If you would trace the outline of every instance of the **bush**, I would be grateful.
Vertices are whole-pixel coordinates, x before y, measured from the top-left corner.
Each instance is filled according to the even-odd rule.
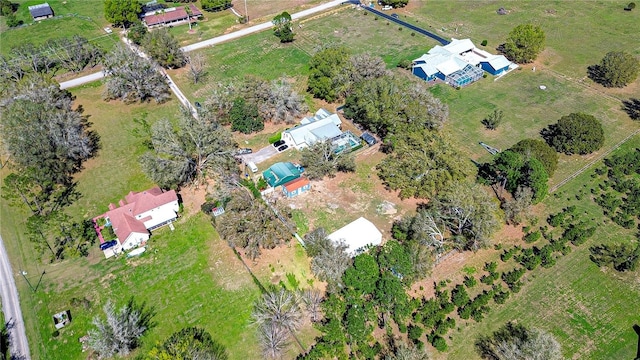
[[[282,131],[277,133],[268,138],[268,142],[271,144],[272,144],[280,140],[281,140]]]
[[[606,54],[599,64],[593,65],[588,67],[588,76],[594,81],[601,84],[606,87],[617,87],[621,88],[635,81],[640,73],[640,61],[632,54],[622,51],[613,51]]]
[[[532,243],[538,240],[542,237],[540,232],[538,231],[533,231],[535,232],[527,233],[523,238],[523,240],[527,243]]]
[[[412,66],[412,61],[407,59],[404,59],[400,61],[397,66],[404,69],[409,70],[411,70]]]
[[[481,45],[482,46],[487,46],[488,42],[487,40],[482,40]]]
[[[409,339],[414,341],[414,342],[420,338],[423,333],[423,329],[419,326],[414,325],[410,325],[408,331],[408,337]]]
[[[440,336],[436,336],[438,335],[434,336],[431,343],[437,350],[442,352],[446,351],[448,347],[446,342],[445,339]]]
[[[477,285],[477,281],[475,277],[466,275],[464,279],[464,284],[467,288],[471,288]]]
[[[631,10],[635,9],[636,5],[634,2],[632,2],[627,5],[627,9]]]

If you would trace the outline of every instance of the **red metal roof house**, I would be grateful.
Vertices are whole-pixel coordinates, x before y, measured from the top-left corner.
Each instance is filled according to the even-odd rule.
[[[146,26],[150,28],[157,26],[175,25],[189,20],[189,16],[192,20],[201,18],[204,14],[193,4],[188,4],[191,13],[190,17],[184,7],[178,7],[159,10],[145,14],[142,19]]]

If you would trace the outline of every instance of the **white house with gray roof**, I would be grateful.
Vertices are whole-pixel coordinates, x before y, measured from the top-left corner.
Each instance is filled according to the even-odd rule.
[[[284,131],[281,138],[286,144],[299,150],[312,145],[319,141],[330,140],[342,135],[341,126],[341,120],[337,114],[333,114],[324,109],[319,109],[313,117],[306,117],[302,119],[300,125]]]

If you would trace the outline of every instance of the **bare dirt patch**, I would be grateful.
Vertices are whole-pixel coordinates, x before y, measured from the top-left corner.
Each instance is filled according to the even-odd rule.
[[[249,15],[249,18],[252,23],[264,18],[274,17],[275,15],[284,11],[291,13],[314,6],[322,1],[316,0],[280,0],[276,1],[254,0],[246,0],[246,9]],[[245,14],[245,0],[234,0],[232,3],[235,10],[239,13],[243,15]]]

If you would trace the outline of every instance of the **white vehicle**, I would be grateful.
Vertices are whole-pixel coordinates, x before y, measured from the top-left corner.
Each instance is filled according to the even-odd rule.
[[[392,10],[393,8],[392,6],[386,5],[387,6],[383,6],[382,9],[383,11]]]
[[[247,162],[247,164],[246,164],[253,173],[254,173],[258,172],[258,168],[254,162]]]

